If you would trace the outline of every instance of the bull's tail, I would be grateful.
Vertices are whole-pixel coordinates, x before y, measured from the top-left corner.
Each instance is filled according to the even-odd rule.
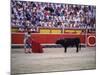
[[[80,49],[81,51],[81,46],[82,45],[78,44],[76,46],[77,51],[76,49],[77,54],[79,51]]]

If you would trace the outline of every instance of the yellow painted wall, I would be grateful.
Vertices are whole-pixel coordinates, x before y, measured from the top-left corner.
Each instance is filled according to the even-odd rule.
[[[49,33],[54,34],[58,34],[62,33],[61,30],[62,29],[40,29],[40,33]],[[64,33],[74,33],[79,34],[83,31],[81,30],[64,30]]]
[[[13,29],[12,27],[11,32],[18,32],[18,29],[14,28]]]
[[[50,33],[50,29],[40,29],[40,33]]]
[[[79,30],[65,30],[65,33],[74,33],[79,34],[83,31]]]
[[[55,29],[52,29],[51,31],[52,35],[54,33],[58,34],[61,33],[61,32],[60,28],[59,30]]]

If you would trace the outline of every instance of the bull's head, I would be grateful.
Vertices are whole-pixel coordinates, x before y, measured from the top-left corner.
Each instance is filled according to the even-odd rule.
[[[64,43],[64,39],[60,39],[56,41],[56,44],[59,44],[63,46],[65,42]]]

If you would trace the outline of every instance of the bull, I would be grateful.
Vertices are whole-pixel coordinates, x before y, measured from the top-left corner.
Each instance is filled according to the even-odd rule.
[[[79,47],[81,50],[80,39],[78,38],[63,38],[65,39],[60,39],[56,41],[56,44],[59,44],[64,47],[65,51],[64,49],[65,54],[67,51],[67,47],[74,47],[75,45],[77,54],[79,51]]]

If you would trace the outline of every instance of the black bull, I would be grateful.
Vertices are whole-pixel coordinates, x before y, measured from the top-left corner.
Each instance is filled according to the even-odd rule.
[[[78,38],[65,38],[63,39],[58,40],[57,39],[56,44],[59,44],[63,46],[65,50],[64,52],[67,52],[67,47],[71,47],[76,46],[76,52],[79,52],[79,47],[81,49],[80,43],[80,39]]]

